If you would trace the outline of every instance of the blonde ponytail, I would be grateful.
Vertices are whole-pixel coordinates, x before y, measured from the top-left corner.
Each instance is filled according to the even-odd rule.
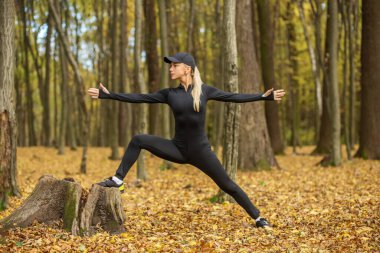
[[[195,111],[199,112],[200,108],[200,97],[202,93],[202,82],[199,71],[197,67],[195,67],[194,71],[192,71],[193,84],[193,88],[191,93],[193,98],[193,107]]]

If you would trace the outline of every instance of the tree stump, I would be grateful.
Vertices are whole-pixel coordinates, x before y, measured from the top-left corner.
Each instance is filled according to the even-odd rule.
[[[44,175],[39,180],[31,195],[22,203],[20,207],[7,217],[0,221],[0,231],[2,232],[15,227],[26,227],[31,225],[35,221],[48,224],[57,220],[62,219],[64,229],[70,232],[74,235],[86,236],[96,233],[98,227],[112,234],[116,234],[125,231],[123,224],[126,219],[125,214],[123,210],[120,192],[117,188],[107,188],[94,184],[88,193],[81,185],[70,178],[59,180],[49,175]]]

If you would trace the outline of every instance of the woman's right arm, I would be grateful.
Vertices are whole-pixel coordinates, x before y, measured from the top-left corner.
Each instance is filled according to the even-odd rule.
[[[101,85],[97,95],[95,94],[95,97],[101,99],[110,99],[117,100],[125,102],[134,103],[167,103],[167,97],[169,88],[162,89],[154,93],[141,94],[135,93],[117,93],[109,92],[105,87]],[[94,92],[94,88],[90,88],[93,90]],[[91,96],[90,89],[89,91],[89,92]]]
[[[99,99],[111,99],[132,103],[167,103],[167,99],[168,87],[167,89],[163,89],[158,91],[154,93],[141,94],[133,93],[116,93],[110,92],[110,94],[105,93],[104,91],[100,89],[99,92]]]

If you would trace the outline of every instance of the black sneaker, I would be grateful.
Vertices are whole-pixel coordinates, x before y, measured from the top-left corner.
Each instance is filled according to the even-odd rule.
[[[108,177],[110,178],[107,178],[102,181],[97,183],[99,185],[105,187],[115,187],[119,189],[121,193],[124,193],[124,183],[118,184],[113,180],[112,181],[112,177]]]
[[[270,228],[273,226],[264,218],[260,218],[260,220],[256,221],[256,227],[261,228]]]

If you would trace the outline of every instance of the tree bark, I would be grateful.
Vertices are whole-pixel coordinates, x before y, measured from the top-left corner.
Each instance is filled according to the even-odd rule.
[[[361,59],[361,113],[360,120],[359,143],[359,149],[356,156],[366,159],[380,159],[380,136],[378,133],[380,122],[380,116],[378,103],[378,99],[380,95],[380,87],[379,83],[380,77],[380,48],[379,44],[380,34],[380,1],[370,0],[363,0],[362,13],[362,36]]]
[[[263,78],[264,86],[266,90],[272,88],[277,88],[275,77],[274,62],[274,52],[273,48],[274,44],[274,37],[272,15],[271,11],[270,0],[258,0],[257,2],[259,22],[260,33],[261,65],[261,70]],[[278,108],[277,103],[265,103],[265,114],[272,147],[273,151],[277,154],[281,154],[284,150],[284,146],[280,129],[279,121]],[[251,20],[252,20],[252,15],[250,16]],[[254,32],[252,26],[252,32]]]
[[[318,133],[320,125],[320,119],[322,112],[322,88],[319,71],[319,65],[317,61],[317,59],[314,48],[313,48],[310,36],[308,31],[304,13],[303,2],[303,0],[298,0],[297,4],[299,9],[300,17],[304,33],[304,36],[308,47],[309,55],[311,63],[313,75],[315,81],[315,85],[316,113],[315,122],[316,132]],[[316,40],[319,38],[315,38]]]
[[[160,0],[159,3],[160,30],[161,48],[162,55],[161,56],[161,60],[165,56],[169,55],[168,40],[168,31],[167,27],[168,27],[166,11],[166,0]],[[162,104],[161,107],[161,112],[163,120],[162,121],[162,134],[164,138],[170,138],[170,114],[168,105]],[[169,78],[168,80],[169,74],[169,69],[167,64],[161,61],[162,65],[161,72],[161,87],[159,88],[164,88],[168,86]]]
[[[60,48],[60,52],[62,80],[60,92],[61,104],[61,120],[60,125],[59,138],[58,142],[59,144],[58,153],[60,155],[64,155],[65,141],[67,126],[67,117],[68,113],[67,108],[67,100],[68,96],[67,92],[68,88],[67,89],[68,83],[68,69],[66,56],[65,56],[62,44],[61,42]]]
[[[145,36],[146,60],[148,71],[148,92],[156,92],[159,88],[159,67],[157,47],[157,34],[156,21],[155,4],[155,0],[145,0],[144,12],[145,16],[146,23]],[[149,104],[149,133],[154,135],[158,135],[160,131],[158,130],[159,124],[159,104]]]
[[[147,93],[147,88],[142,76],[141,59],[142,31],[142,21],[143,17],[142,8],[142,1],[138,0],[135,0],[135,41],[134,54],[135,74],[134,72],[135,79],[135,83],[140,87],[140,93]],[[138,125],[139,133],[147,134],[148,128],[148,104],[141,104],[140,107],[139,121]],[[147,176],[145,168],[145,153],[143,150],[138,157],[137,166],[137,179],[147,180]]]
[[[223,29],[225,33],[224,42],[225,63],[226,69],[225,73],[226,91],[238,93],[238,66],[236,34],[235,26],[236,6],[236,2],[233,0],[226,0],[224,4],[224,14]],[[224,127],[225,136],[223,146],[223,165],[229,176],[235,182],[238,160],[238,149],[239,127],[241,110],[239,103],[225,103],[226,109],[225,115],[226,121]],[[221,190],[219,190],[218,197],[219,202],[225,199],[231,202],[236,202],[232,197]]]
[[[15,6],[13,0],[5,0],[0,2],[0,91],[1,89],[0,96],[0,211],[8,208],[8,196],[16,196],[21,197],[17,182],[16,150],[17,140],[17,122],[15,112],[15,108],[14,99],[15,95],[14,84],[15,47]]]
[[[127,52],[128,48],[127,39],[127,14],[126,16],[127,10],[127,0],[120,0],[120,20],[121,18],[120,25],[120,56],[119,60],[120,74],[120,92],[130,93],[129,84],[127,87],[127,68],[128,56]],[[119,103],[119,145],[124,147],[128,144],[127,141],[131,136],[131,103]]]
[[[351,147],[349,131],[348,111],[347,103],[347,88],[349,84],[349,73],[348,69],[349,61],[349,45],[348,47],[349,34],[348,30],[350,29],[348,20],[351,14],[347,5],[345,1],[340,1],[340,13],[341,13],[344,32],[343,43],[343,52],[344,56],[343,65],[343,80],[342,103],[342,120],[344,132],[344,138],[347,156],[347,159],[350,160],[352,159],[351,152]]]
[[[195,0],[189,0],[189,16],[187,24],[188,24],[187,29],[188,27],[187,34],[187,45],[186,47],[188,52],[193,53],[193,36],[194,30],[195,12]]]
[[[247,103],[242,106],[241,121],[239,144],[239,168],[252,170],[255,169],[268,169],[273,166],[277,165],[271,145],[267,125],[265,118],[264,104],[261,102],[256,102],[252,103]],[[241,67],[239,73],[240,93],[257,93],[260,89],[261,81],[259,67],[256,55],[253,36],[252,15],[252,2],[249,0],[239,1],[237,8],[237,13],[239,13],[236,20],[237,28],[237,47],[239,59],[239,63]]]
[[[117,79],[117,62],[118,46],[117,48],[118,35],[117,31],[118,17],[117,13],[118,11],[118,0],[113,0],[112,3],[113,8],[112,15],[111,45],[112,57],[111,61],[112,81],[111,89],[116,92],[120,91]],[[117,101],[111,101],[111,126],[112,132],[110,135],[111,149],[111,153],[110,160],[119,160],[120,158],[118,146],[119,137],[118,118],[119,118],[118,111],[119,106]]]
[[[43,93],[44,95],[42,103],[43,104],[42,135],[42,142],[44,146],[51,146],[50,140],[51,136],[50,117],[50,71],[51,45],[50,47],[53,28],[53,22],[49,8],[49,12],[47,20],[47,32],[45,46],[45,70],[44,91]]]
[[[332,38],[332,32],[330,34],[326,24],[325,48],[324,57],[323,61],[321,58],[321,67],[323,75],[322,100],[322,113],[320,123],[320,127],[318,139],[316,149],[311,153],[316,154],[326,154],[331,153],[332,141],[332,133],[333,131],[331,122],[332,122],[331,116],[331,112],[329,106],[329,99],[330,99],[328,90],[330,85],[329,83],[328,66],[329,57],[328,53],[328,49],[330,46]]]
[[[340,137],[341,133],[340,112],[340,103],[338,83],[338,71],[337,67],[338,49],[338,37],[339,33],[338,26],[338,8],[337,1],[328,1],[328,5],[327,30],[328,38],[330,38],[329,45],[326,49],[328,56],[328,68],[327,72],[328,76],[329,92],[329,110],[331,118],[332,131],[331,150],[331,161],[328,160],[321,163],[323,164],[330,164],[334,166],[340,165],[341,161],[341,148]]]
[[[25,0],[22,1],[22,6],[25,11],[21,12],[23,23],[24,48],[24,68],[25,72],[24,76],[25,78],[26,92],[25,98],[26,96],[27,110],[27,118],[28,125],[27,123],[28,133],[28,146],[33,146],[37,144],[35,126],[34,105],[32,97],[33,97],[33,91],[31,88],[29,73],[29,52],[30,44],[27,32],[27,28],[26,9]]]
[[[287,20],[286,29],[287,33],[287,37],[288,57],[291,67],[290,66],[289,79],[290,101],[290,107],[291,133],[291,141],[293,149],[293,154],[297,153],[296,146],[300,145],[299,136],[300,113],[299,100],[299,84],[297,76],[298,74],[298,50],[296,46],[297,36],[296,37],[295,12],[295,6],[290,2],[288,2],[286,16]]]

